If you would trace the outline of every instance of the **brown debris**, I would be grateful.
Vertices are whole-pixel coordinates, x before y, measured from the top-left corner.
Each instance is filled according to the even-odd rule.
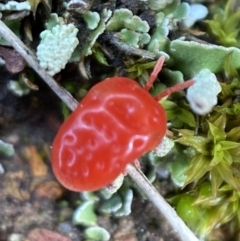
[[[15,74],[20,72],[25,68],[26,64],[26,63],[22,56],[14,49],[9,48],[1,46],[0,47],[0,56],[2,56],[6,63],[5,65],[7,70],[12,73]]]
[[[40,228],[36,228],[32,230],[31,230],[27,237],[27,241],[70,241],[72,240],[56,232],[51,231],[47,229]]]
[[[40,197],[41,198],[46,198],[50,200],[55,200],[59,198],[63,195],[63,189],[58,182],[54,181],[47,181],[40,184],[36,187],[35,192],[36,196]]]
[[[47,169],[47,165],[44,162],[42,158],[39,154],[35,146],[28,146],[23,150],[25,150],[25,154],[27,159],[29,162],[31,170],[33,176],[36,177],[46,176],[48,171]]]
[[[21,187],[21,183],[22,185],[24,178],[25,180],[25,175],[23,171],[21,170],[17,172],[8,172],[5,177],[4,184],[4,188],[3,193],[5,197],[11,197],[21,201],[25,201],[29,200],[30,196],[30,195],[29,191],[22,188]]]

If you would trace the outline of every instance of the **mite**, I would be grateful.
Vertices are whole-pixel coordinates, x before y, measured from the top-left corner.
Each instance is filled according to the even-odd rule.
[[[110,77],[93,86],[80,103],[76,109],[61,126],[54,140],[52,147],[52,165],[54,173],[59,182],[69,190],[78,191],[92,191],[100,189],[112,183],[120,174],[124,172],[126,165],[134,161],[139,157],[155,148],[161,141],[167,130],[167,118],[163,107],[158,102],[159,99],[172,93],[186,88],[192,85],[194,81],[190,80],[167,89],[154,99],[148,92],[162,67],[165,59],[162,55],[159,59],[144,89],[135,81],[131,79],[123,77]]]

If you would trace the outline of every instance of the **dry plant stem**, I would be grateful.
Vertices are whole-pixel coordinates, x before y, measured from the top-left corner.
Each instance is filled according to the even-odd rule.
[[[176,213],[151,184],[141,171],[137,169],[133,166],[130,163],[127,167],[127,171],[132,178],[141,188],[144,192],[155,205],[161,213],[165,215],[166,218],[174,229],[179,235],[182,241],[196,241],[198,240],[190,230],[184,223],[177,215]],[[0,34],[8,41],[9,41],[16,51],[18,51],[28,63],[39,75],[49,86],[60,98],[72,111],[77,107],[78,103],[67,91],[58,85],[52,77],[51,77],[40,67],[35,55],[32,51],[27,48],[9,28],[0,20]]]

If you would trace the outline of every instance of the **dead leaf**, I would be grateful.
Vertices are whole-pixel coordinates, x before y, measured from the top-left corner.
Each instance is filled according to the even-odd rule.
[[[28,18],[24,23],[24,32],[26,36],[29,40],[30,41],[32,42],[33,40],[32,31],[32,27],[31,22]]]
[[[21,76],[23,82],[32,90],[39,90],[39,87],[29,80],[28,76],[24,73],[22,73]]]
[[[24,151],[25,151],[26,158],[28,159],[30,165],[31,171],[34,177],[46,176],[47,174],[48,169],[46,164],[44,162],[42,158],[38,152],[35,146],[27,146],[29,147],[25,147]]]

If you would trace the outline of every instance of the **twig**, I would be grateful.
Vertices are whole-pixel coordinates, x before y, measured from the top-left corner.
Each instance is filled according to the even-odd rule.
[[[182,241],[199,241],[196,237],[192,232],[179,217],[174,210],[164,199],[157,191],[140,170],[136,169],[133,165],[129,164],[127,168],[128,173],[132,178],[141,188],[148,197],[165,217],[173,228],[179,235]],[[16,51],[18,51],[28,63],[39,75],[49,86],[60,98],[72,111],[77,107],[78,102],[72,97],[70,93],[58,85],[54,79],[50,76],[40,67],[35,55],[31,50],[27,48],[15,34],[0,20],[0,34],[8,41],[9,41]]]

